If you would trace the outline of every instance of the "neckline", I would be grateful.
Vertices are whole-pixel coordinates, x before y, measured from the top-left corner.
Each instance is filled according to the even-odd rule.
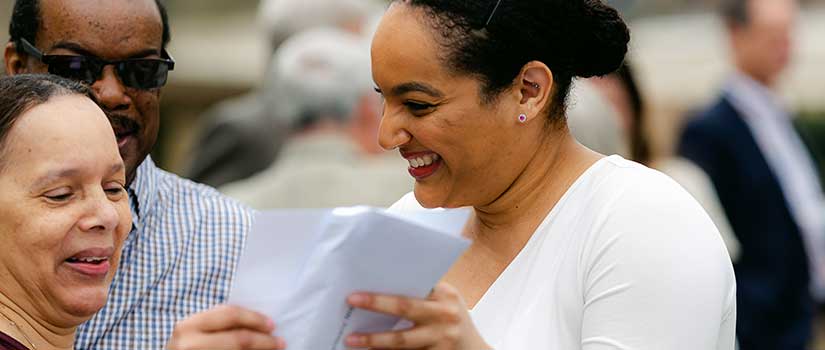
[[[563,205],[573,193],[580,187],[582,183],[592,175],[597,169],[602,168],[602,164],[608,163],[618,159],[624,159],[618,155],[610,155],[602,158],[596,161],[577,177],[577,178],[569,187],[541,222],[525,245],[490,286],[476,303],[474,307],[469,309],[471,313],[484,303],[489,296],[491,291],[495,289],[502,277],[510,273],[516,263],[524,256],[525,252],[531,249],[539,239],[537,233],[542,232],[549,225],[553,218],[557,216]]]

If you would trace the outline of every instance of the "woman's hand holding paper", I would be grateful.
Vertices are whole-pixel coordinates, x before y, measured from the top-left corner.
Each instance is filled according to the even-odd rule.
[[[281,339],[272,335],[275,327],[274,322],[264,315],[244,308],[226,305],[220,305],[209,310],[194,315],[177,323],[168,346],[169,350],[200,349],[257,349],[276,350],[285,349],[285,342]]]
[[[457,350],[474,350],[491,349],[484,341],[476,329],[471,319],[465,303],[457,290],[447,283],[438,283],[428,299],[422,299],[366,293],[355,293],[348,298],[348,303],[357,308],[400,317],[412,321],[415,325],[409,329],[389,332],[368,334],[353,334],[346,338],[347,346],[363,348],[400,349]]]

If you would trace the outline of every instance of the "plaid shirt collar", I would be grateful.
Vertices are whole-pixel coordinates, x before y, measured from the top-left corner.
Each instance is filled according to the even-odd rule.
[[[155,203],[158,185],[156,181],[158,177],[156,174],[159,170],[151,158],[151,156],[147,156],[138,168],[137,173],[133,182],[129,187],[131,200],[130,201],[133,217],[133,227],[137,227],[142,223],[142,219],[150,215],[153,208],[152,203]]]

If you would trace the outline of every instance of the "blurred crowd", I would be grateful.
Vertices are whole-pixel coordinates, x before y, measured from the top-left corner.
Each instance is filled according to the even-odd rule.
[[[217,105],[203,118],[205,125],[196,145],[186,175],[197,181],[219,187],[221,191],[256,208],[313,207],[329,207],[362,204],[387,207],[411,189],[414,180],[403,171],[405,162],[400,157],[386,153],[378,146],[377,133],[381,111],[381,102],[371,80],[369,47],[372,34],[385,4],[379,1],[361,0],[333,1],[314,0],[310,1],[262,1],[259,16],[273,54],[260,89]]]

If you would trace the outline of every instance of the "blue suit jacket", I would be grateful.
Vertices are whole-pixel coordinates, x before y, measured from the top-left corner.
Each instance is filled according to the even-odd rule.
[[[775,174],[769,167],[748,127],[740,114],[724,96],[688,123],[683,133],[678,149],[679,154],[700,166],[710,177],[735,234],[741,243],[742,258],[734,265],[737,283],[737,333],[742,350],[761,349],[804,349],[811,336],[811,324],[813,306],[809,292],[809,280],[808,263],[799,228],[792,216]]]

